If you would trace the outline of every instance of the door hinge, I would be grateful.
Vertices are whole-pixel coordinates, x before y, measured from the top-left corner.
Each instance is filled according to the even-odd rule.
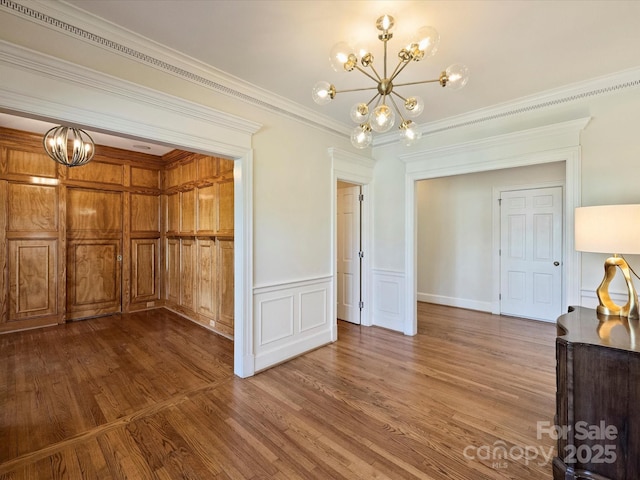
[[[498,200],[499,206],[501,206],[502,199],[500,197]]]
[[[365,201],[364,200],[364,194],[359,194],[358,200],[361,202]]]
[[[363,310],[364,306],[364,302],[362,301],[360,301],[359,304],[359,309],[362,310]]]
[[[362,259],[364,258],[364,253],[363,251],[359,251],[358,254],[359,258]]]
[[[499,256],[501,256],[501,249],[499,249]]]
[[[500,292],[499,297],[499,299],[500,301],[502,296]]]

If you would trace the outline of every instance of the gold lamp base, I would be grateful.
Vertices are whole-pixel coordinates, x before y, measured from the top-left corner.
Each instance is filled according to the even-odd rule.
[[[596,312],[606,315],[611,315],[635,319],[639,319],[638,302],[638,297],[637,292],[632,282],[630,268],[624,258],[615,255],[606,259],[604,266],[605,270],[605,275],[601,283],[596,292],[600,303]],[[624,277],[628,290],[628,302],[623,306],[619,306],[612,301],[609,294],[609,286],[616,273],[616,268],[620,269]]]

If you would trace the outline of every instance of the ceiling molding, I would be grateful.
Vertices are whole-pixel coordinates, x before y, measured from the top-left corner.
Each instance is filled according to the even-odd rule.
[[[442,120],[421,125],[420,129],[424,135],[431,135],[453,129],[470,126],[545,109],[557,107],[562,105],[597,97],[625,92],[630,89],[640,87],[640,67],[631,69],[592,79],[525,97]],[[386,134],[374,141],[374,147],[397,143],[397,134]]]
[[[343,136],[350,134],[350,127],[326,116],[224,72],[197,60],[83,11],[63,2],[33,1],[27,5],[11,0],[0,0],[0,7],[12,13],[70,36],[76,39],[178,77],[182,79],[252,105],[293,119],[319,129]]]

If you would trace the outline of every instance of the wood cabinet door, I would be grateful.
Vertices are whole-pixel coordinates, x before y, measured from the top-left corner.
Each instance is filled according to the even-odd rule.
[[[196,311],[195,304],[195,300],[196,292],[195,288],[196,256],[196,245],[194,240],[190,239],[181,239],[180,260],[180,305],[192,311]]]
[[[168,238],[166,244],[166,263],[165,286],[165,295],[167,300],[174,304],[180,304],[180,240],[175,238]]]
[[[56,294],[56,254],[57,240],[40,239],[42,240],[9,240],[9,274],[10,298],[9,321],[14,321],[41,316],[53,315],[57,313]]]
[[[108,239],[106,240],[69,240],[68,245],[67,268],[67,319],[84,318],[121,312],[121,243],[120,239]]]

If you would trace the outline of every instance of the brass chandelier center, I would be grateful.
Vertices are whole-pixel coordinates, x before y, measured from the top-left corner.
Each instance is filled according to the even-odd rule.
[[[391,93],[393,89],[393,84],[391,80],[386,78],[384,79],[378,83],[377,89],[379,94],[385,96],[391,94]]]

